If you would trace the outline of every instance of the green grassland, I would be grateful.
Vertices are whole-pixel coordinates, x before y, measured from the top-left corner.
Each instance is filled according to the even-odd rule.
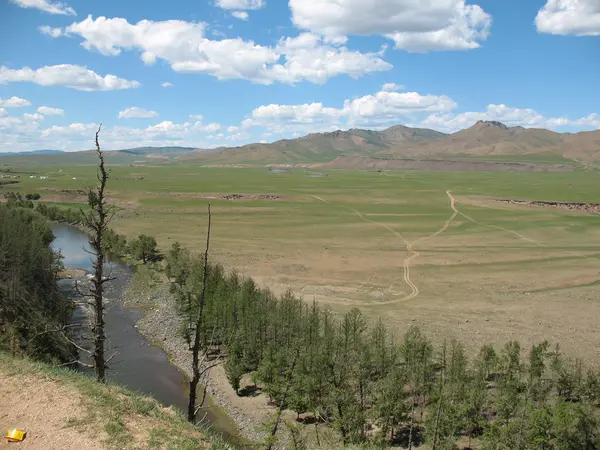
[[[547,173],[493,172],[318,171],[326,176],[313,177],[315,170],[295,168],[288,173],[271,173],[265,168],[207,168],[192,162],[139,167],[111,166],[110,197],[120,207],[113,228],[130,236],[142,233],[154,235],[164,250],[177,240],[196,251],[202,250],[206,226],[206,205],[210,199],[213,212],[212,259],[239,270],[280,292],[289,287],[309,301],[314,299],[340,313],[357,305],[371,317],[383,317],[400,332],[415,323],[434,336],[454,335],[475,345],[482,341],[519,339],[526,343],[548,338],[559,342],[573,353],[600,359],[594,348],[600,348],[600,336],[594,332],[600,312],[598,281],[600,277],[600,216],[564,210],[510,205],[492,201],[506,199],[575,202],[595,202],[600,200],[600,174],[590,171]],[[61,191],[78,189],[94,180],[95,167],[75,164],[68,166],[40,165],[36,163],[12,168],[47,175],[46,181],[22,176],[22,184],[3,188],[41,193],[44,200],[65,203],[85,201],[84,197]],[[243,200],[226,200],[220,196],[237,193],[249,195]],[[262,193],[280,197],[274,200],[261,198]],[[456,199],[455,214],[447,190]]]

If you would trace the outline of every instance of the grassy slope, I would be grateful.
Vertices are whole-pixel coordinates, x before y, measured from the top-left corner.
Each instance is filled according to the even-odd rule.
[[[0,405],[0,417],[6,427],[18,426],[36,415],[39,407],[44,406],[44,416],[53,420],[56,429],[38,430],[45,435],[44,449],[67,448],[64,439],[93,442],[102,448],[134,449],[139,448],[197,449],[202,448],[229,448],[217,438],[209,438],[187,423],[179,413],[161,406],[154,400],[113,385],[100,385],[88,377],[72,371],[13,357],[0,352],[0,376],[2,380],[3,401]],[[55,404],[41,406],[41,397],[59,389],[63,395]],[[13,410],[3,411],[3,406],[8,407],[10,394],[19,396],[11,398],[27,408],[26,412],[20,415]],[[32,422],[26,442],[36,449],[36,423]],[[61,400],[66,400],[65,395],[75,402],[71,409],[60,408]],[[43,395],[32,398],[28,386],[35,386]],[[27,400],[32,403],[23,405]],[[55,442],[59,437],[64,440]]]

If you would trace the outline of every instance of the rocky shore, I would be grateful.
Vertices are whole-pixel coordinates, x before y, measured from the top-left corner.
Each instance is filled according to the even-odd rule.
[[[128,288],[125,295],[125,307],[143,310],[145,314],[143,318],[138,321],[137,326],[140,332],[146,336],[150,341],[163,348],[167,353],[172,363],[185,373],[188,377],[192,376],[191,370],[192,356],[185,341],[179,333],[181,322],[176,310],[175,300],[169,291],[168,286],[165,282],[146,282],[139,280],[134,279]],[[264,441],[266,436],[264,431],[261,431],[262,422],[253,415],[232,404],[224,391],[224,380],[216,376],[217,369],[211,369],[202,381],[215,404],[223,410],[236,424],[241,435],[246,439],[253,442]]]

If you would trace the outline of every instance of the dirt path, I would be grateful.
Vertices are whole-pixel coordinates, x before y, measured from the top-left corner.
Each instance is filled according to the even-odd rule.
[[[418,286],[411,280],[410,273],[410,263],[422,254],[414,249],[412,246],[418,242],[438,236],[446,230],[459,213],[455,206],[455,200],[450,191],[445,191],[450,200],[450,205],[453,211],[453,213],[440,229],[430,235],[422,237],[412,241],[407,241],[403,235],[386,224],[374,221],[368,218],[358,210],[348,207],[340,205],[343,208],[353,212],[360,217],[363,221],[377,225],[385,229],[400,239],[406,247],[407,251],[411,252],[410,256],[404,259],[403,264],[403,277],[404,281],[410,288],[412,292],[401,298],[377,303],[377,305],[385,305],[413,299],[418,296],[420,292]],[[331,205],[332,203],[318,196],[310,195],[315,199]],[[393,282],[387,290],[391,292]]]
[[[508,229],[501,226],[490,224],[480,222],[467,215],[462,212],[458,211],[460,215],[472,222],[479,225],[499,229],[506,232],[510,233],[518,237],[523,240],[530,242],[537,246],[542,247],[547,247],[547,246],[525,236],[513,230]],[[454,205],[455,199],[449,194],[452,197]]]
[[[548,245],[539,242],[525,236],[513,230],[497,225],[485,223],[476,220],[471,217],[460,211],[457,211],[460,215],[472,222],[479,225],[501,230],[512,234],[518,237],[519,239],[524,240],[542,248],[548,248]],[[569,255],[575,256],[586,259],[597,261],[594,255],[588,255],[568,250],[564,252]],[[492,208],[487,206],[485,207]]]

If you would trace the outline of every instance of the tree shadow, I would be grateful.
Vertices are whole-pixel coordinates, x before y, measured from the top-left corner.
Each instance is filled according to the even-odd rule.
[[[399,446],[404,448],[408,446],[410,438],[410,429],[409,425],[399,429],[395,434],[392,440],[392,444]],[[418,447],[422,445],[424,441],[424,427],[419,425],[414,424],[412,432],[412,447]]]
[[[324,419],[320,417],[316,417],[311,413],[310,413],[296,419],[297,422],[306,425],[312,425],[316,423],[321,424],[325,423]]]
[[[254,397],[259,396],[262,392],[262,391],[258,386],[254,385],[250,385],[239,389],[238,394],[238,396],[243,397]]]

